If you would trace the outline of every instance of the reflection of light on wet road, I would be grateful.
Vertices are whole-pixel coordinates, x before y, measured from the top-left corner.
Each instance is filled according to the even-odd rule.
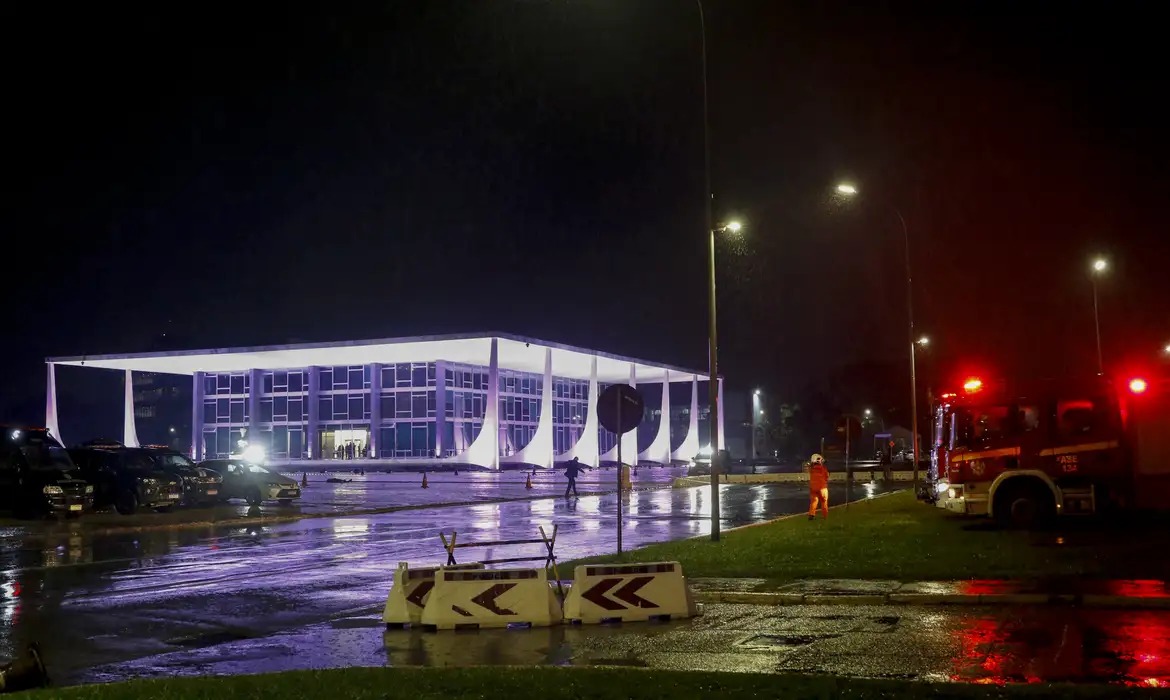
[[[16,538],[15,546],[0,547],[0,561],[16,576],[26,576],[20,609],[4,597],[2,615],[13,620],[13,645],[34,638],[51,638],[46,653],[65,660],[60,668],[61,679],[80,679],[83,667],[175,649],[166,640],[205,635],[224,628],[243,629],[261,639],[282,630],[297,630],[333,619],[343,610],[375,618],[385,599],[396,561],[407,561],[413,566],[436,565],[445,559],[438,533],[458,531],[460,542],[537,538],[537,525],[559,526],[555,553],[560,560],[612,552],[616,547],[616,494],[563,499],[563,480],[556,496],[544,499],[319,519],[264,526],[151,531],[94,537],[82,533],[80,561],[73,561],[74,542],[69,538],[37,535],[33,547]],[[650,543],[704,534],[710,526],[705,488],[633,492],[623,497],[625,515],[624,546],[630,549]],[[802,510],[808,503],[799,485],[722,486],[726,522],[751,522]],[[459,561],[543,555],[542,544],[467,549]],[[244,654],[235,673],[269,667],[265,643],[254,641],[251,647],[259,656]],[[314,654],[298,647],[277,652],[291,658]],[[417,483],[404,486],[407,495],[418,495]],[[362,640],[355,630],[347,640]],[[43,566],[51,559],[55,565],[51,571]]]
[[[353,520],[355,519],[344,519],[338,521],[332,528],[335,539],[343,539],[367,535],[370,528],[370,521],[367,519]]]

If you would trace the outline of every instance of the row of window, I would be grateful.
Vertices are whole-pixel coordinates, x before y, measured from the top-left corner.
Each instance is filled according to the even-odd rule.
[[[419,389],[436,387],[436,363],[399,363],[381,366],[381,385],[384,389],[395,388],[410,388]],[[361,391],[371,389],[371,365],[322,367],[318,369],[318,391]],[[266,370],[261,373],[261,390],[263,395],[306,393],[309,389],[309,371],[305,369],[291,370]],[[204,378],[204,395],[208,397],[222,395],[243,395],[251,392],[251,372],[239,373],[207,374]],[[500,389],[502,393],[539,396],[542,390],[543,377],[537,374],[500,370]],[[488,391],[488,375],[486,371],[462,367],[456,367],[445,370],[446,387]],[[554,379],[554,397],[563,399],[584,400],[588,397],[588,380]]]
[[[432,391],[398,391],[384,394],[379,400],[382,420],[400,418],[427,419],[436,417],[436,394]],[[367,393],[318,395],[318,421],[368,421],[371,417],[371,396]],[[302,395],[262,397],[259,403],[259,422],[264,423],[305,423],[308,419],[308,398]],[[248,398],[216,398],[204,401],[203,424],[246,424],[250,419]],[[444,415],[449,418],[464,419],[483,419],[487,394],[472,392],[453,392],[447,395]],[[499,400],[499,415],[503,422],[537,422],[540,416],[540,400],[534,397],[502,396]],[[587,412],[587,402],[559,400],[553,403],[553,424],[584,424]],[[145,417],[154,407],[140,405],[138,415]]]

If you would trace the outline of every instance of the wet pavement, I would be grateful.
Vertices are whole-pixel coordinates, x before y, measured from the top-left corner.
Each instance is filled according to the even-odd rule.
[[[533,498],[563,494],[567,482],[561,472],[539,471],[533,476],[526,472],[444,472],[427,474],[428,488],[421,488],[423,474],[403,472],[388,473],[368,471],[364,474],[335,470],[308,474],[309,486],[302,491],[302,498],[287,506],[267,501],[256,511],[240,500],[212,507],[178,509],[170,513],[143,512],[132,516],[123,516],[111,511],[88,514],[81,519],[60,521],[46,520],[32,522],[0,517],[0,537],[14,528],[37,527],[48,532],[63,533],[97,529],[166,527],[239,520],[248,518],[293,520],[306,517],[381,512],[398,508]],[[682,467],[634,469],[631,480],[635,489],[669,487],[674,479],[684,475],[688,469]],[[578,483],[578,490],[582,495],[617,492],[617,472],[611,468],[588,472]],[[300,483],[303,472],[282,472]],[[327,483],[328,478],[347,480],[343,483]],[[532,489],[527,487],[530,476]]]
[[[538,525],[559,525],[556,551],[562,560],[614,551],[616,494],[400,511],[374,515],[316,518],[274,525],[188,527],[140,532],[53,531],[35,526],[7,528],[0,543],[0,659],[29,641],[39,641],[52,661],[54,677],[64,684],[120,677],[119,664],[184,650],[197,654],[237,640],[245,647],[235,652],[237,662],[256,672],[279,668],[265,646],[285,638],[285,653],[297,659],[333,660],[334,665],[354,663],[346,642],[335,647],[299,646],[295,640],[321,625],[353,635],[353,643],[381,649],[381,629],[375,629],[397,561],[434,565],[444,560],[438,533],[458,530],[461,542],[535,537]],[[706,534],[710,526],[710,507],[705,488],[644,490],[622,496],[626,515],[623,537],[627,547]],[[808,493],[802,484],[722,485],[721,508],[724,527],[761,521],[806,509]],[[540,545],[464,550],[468,560],[540,554]],[[854,489],[857,498],[883,493],[879,485]],[[832,499],[842,502],[844,485],[833,487]]]
[[[870,606],[808,606],[774,607],[720,604],[706,606],[702,618],[662,624],[563,626],[542,629],[463,632],[385,631],[377,619],[365,614],[254,639],[241,639],[195,649],[180,649],[128,663],[93,669],[88,676],[92,680],[181,675],[224,674],[347,666],[447,666],[504,665],[611,666],[720,671],[824,673],[864,677],[994,684],[1050,681],[1115,683],[1148,688],[1170,688],[1170,611],[1110,611],[1041,607],[1016,609]]]

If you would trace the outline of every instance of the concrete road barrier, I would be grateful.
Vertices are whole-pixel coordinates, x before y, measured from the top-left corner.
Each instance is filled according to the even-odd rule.
[[[517,625],[536,627],[547,627],[561,622],[561,609],[544,568],[459,571],[444,568],[435,573],[435,584],[425,604],[421,617],[421,624],[426,627],[442,630],[473,628],[499,628]]]
[[[483,564],[473,563],[443,567],[409,568],[407,563],[400,562],[394,576],[394,580],[385,605],[382,618],[388,627],[403,627],[419,624],[425,604],[435,583],[435,573],[441,569],[452,570],[483,570]]]
[[[693,617],[697,614],[697,608],[678,561],[653,563],[610,565],[580,565],[575,568],[574,583],[565,600],[564,617],[566,621],[593,624],[612,621],[644,621],[654,619],[677,619]]]

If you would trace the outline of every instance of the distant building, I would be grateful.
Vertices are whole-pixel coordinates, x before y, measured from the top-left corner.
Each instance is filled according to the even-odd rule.
[[[637,385],[647,403],[641,427],[622,438],[623,462],[689,460],[709,441],[697,407],[702,372],[506,334],[467,335],[96,356],[49,358],[47,425],[58,436],[54,366],[65,365],[125,371],[130,382],[126,390],[124,443],[138,443],[138,421],[158,420],[174,395],[156,375],[187,376],[192,385],[185,439],[194,459],[228,456],[245,445],[262,444],[273,461],[368,458],[391,462],[468,464],[497,469],[506,464],[529,464],[546,467],[574,456],[589,464],[616,460],[617,437],[597,424],[596,407],[598,394],[614,382]],[[670,386],[683,389],[685,421],[678,421]]]

